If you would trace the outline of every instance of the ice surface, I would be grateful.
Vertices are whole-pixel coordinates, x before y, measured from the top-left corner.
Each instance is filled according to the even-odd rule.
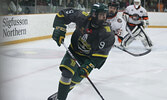
[[[167,28],[147,28],[147,33],[153,42],[154,46],[152,52],[144,56],[140,57],[134,57],[116,48],[112,48],[109,56],[106,62],[100,70],[95,69],[90,75],[90,78],[101,93],[105,100],[167,100]],[[57,91],[59,79],[61,74],[58,67],[63,56],[65,52],[65,48],[63,46],[59,47],[55,44],[57,43],[50,39],[11,45],[0,47],[0,100],[46,100],[47,97]],[[87,80],[88,79],[84,79],[81,83],[74,88],[69,94],[67,100],[101,100],[100,96],[96,92]],[[68,45],[70,41],[70,36],[65,37],[65,43]]]

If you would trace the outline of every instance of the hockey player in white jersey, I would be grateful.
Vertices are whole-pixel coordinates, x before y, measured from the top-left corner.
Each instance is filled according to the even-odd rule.
[[[111,28],[113,31],[115,35],[116,40],[115,43],[116,45],[120,45],[124,37],[126,32],[125,27],[125,22],[123,18],[121,17],[123,16],[119,16],[118,11],[119,6],[119,2],[115,1],[112,1],[108,3],[109,12],[108,13],[107,18],[107,22],[110,23],[111,27]]]
[[[125,49],[133,40],[137,39],[141,40],[142,43],[146,49],[151,49],[152,45],[152,41],[150,39],[147,35],[144,29],[146,27],[149,25],[148,16],[146,9],[141,6],[141,1],[139,0],[134,0],[134,5],[131,5],[127,7],[123,13],[123,17],[127,23],[126,29],[128,33],[124,38],[122,42],[122,45]]]

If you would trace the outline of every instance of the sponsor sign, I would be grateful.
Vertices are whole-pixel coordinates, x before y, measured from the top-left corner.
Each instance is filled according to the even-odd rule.
[[[19,37],[27,35],[27,28],[29,24],[29,21],[27,17],[26,16],[22,17],[14,16],[4,16],[0,18],[0,24],[1,22],[0,27],[0,40],[2,41],[6,41],[13,40],[13,38],[19,38]]]

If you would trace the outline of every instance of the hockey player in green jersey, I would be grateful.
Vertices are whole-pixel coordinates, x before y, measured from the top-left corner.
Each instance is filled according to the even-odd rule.
[[[112,46],[114,45],[115,39],[114,35],[111,30],[110,27],[106,21],[106,16],[108,11],[108,7],[105,4],[99,3],[95,4],[93,4],[90,14],[87,13],[83,11],[72,9],[66,9],[62,10],[56,15],[53,26],[54,27],[54,31],[52,37],[57,43],[58,46],[61,46],[61,43],[64,41],[66,32],[66,25],[72,22],[76,23],[76,28],[71,38],[71,44],[69,45],[69,49],[70,51],[77,60],[80,63],[81,67],[78,67],[74,60],[71,57],[67,52],[64,56],[63,60],[61,61],[60,68],[61,72],[62,72],[60,81],[59,82],[58,92],[52,95],[47,99],[50,100],[66,100],[68,94],[71,89],[77,84],[81,82],[84,77],[89,75],[91,71],[95,68],[100,69],[105,62]]]

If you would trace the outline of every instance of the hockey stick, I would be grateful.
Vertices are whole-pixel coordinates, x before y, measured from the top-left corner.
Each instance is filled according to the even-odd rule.
[[[151,49],[148,50],[142,53],[138,54],[133,53],[125,49],[120,47],[120,46],[115,45],[113,46],[131,55],[136,57],[141,56],[143,56],[151,52]]]
[[[70,51],[64,43],[65,42],[62,43],[68,53],[76,63],[78,66],[78,67],[82,67],[81,66],[79,63]],[[102,96],[94,84],[86,74],[86,77],[96,91],[101,98],[103,100],[104,100],[103,96]]]

